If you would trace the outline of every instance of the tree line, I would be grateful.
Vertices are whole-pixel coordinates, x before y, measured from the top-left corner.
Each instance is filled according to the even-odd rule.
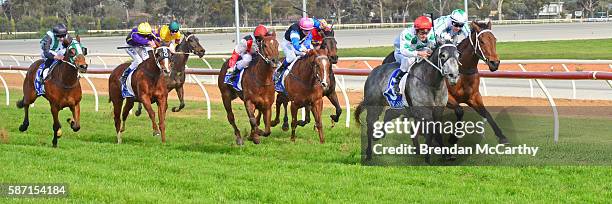
[[[188,27],[205,27],[234,26],[234,0],[90,0],[84,1],[62,0],[0,0],[1,5],[0,10],[3,14],[0,18],[0,32],[41,31],[48,30],[51,25],[60,22],[66,23],[71,29],[83,31],[92,30],[124,29],[131,28],[141,21],[148,21],[154,24],[163,24],[175,19]],[[336,23],[348,23],[409,22],[417,16],[427,13],[432,13],[436,16],[448,14],[453,10],[464,6],[462,0],[307,0],[308,13],[312,16],[327,19]],[[251,26],[262,23],[269,25],[286,25],[299,19],[302,13],[293,7],[301,8],[303,0],[239,0],[240,26]],[[538,14],[542,7],[562,0],[469,0],[469,7],[470,18],[482,19],[486,18],[501,19],[529,19],[542,18]],[[583,11],[587,17],[599,12],[608,12],[612,0],[570,0],[564,2],[564,10],[557,18],[565,18],[564,14],[572,13],[576,11]]]

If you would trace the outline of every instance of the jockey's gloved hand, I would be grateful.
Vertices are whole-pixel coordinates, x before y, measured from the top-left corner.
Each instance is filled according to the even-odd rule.
[[[53,58],[53,59],[58,60],[63,60],[64,56],[60,55],[55,55]]]
[[[304,47],[302,47],[298,50],[301,52],[307,52],[308,50]]]
[[[444,33],[442,36],[442,38],[446,41],[451,41],[452,40],[452,36],[448,33]]]

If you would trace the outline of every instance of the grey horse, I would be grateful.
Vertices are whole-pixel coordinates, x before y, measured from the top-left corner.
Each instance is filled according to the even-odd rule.
[[[443,112],[448,100],[448,93],[445,81],[446,78],[452,84],[456,83],[459,75],[458,64],[458,60],[459,54],[455,46],[447,42],[435,49],[429,59],[424,59],[414,65],[411,70],[407,79],[403,95],[407,97],[406,100],[410,106],[403,109],[387,109],[385,112],[384,121],[387,122],[402,115],[412,117],[421,122],[436,121],[441,121]],[[367,123],[367,137],[366,160],[371,160],[372,156],[373,128],[374,123],[378,120],[380,115],[388,105],[383,93],[386,87],[392,72],[399,67],[399,63],[382,64],[373,70],[369,75],[364,86],[364,99],[358,106],[355,112],[355,119],[360,124],[360,114],[365,110],[367,113],[366,119]],[[438,145],[444,146],[441,133],[431,134],[431,131],[427,131],[425,135],[426,142],[428,146],[433,146],[433,139],[434,135]],[[418,137],[413,137],[413,143],[418,149]],[[426,162],[430,163],[430,154],[425,155]]]

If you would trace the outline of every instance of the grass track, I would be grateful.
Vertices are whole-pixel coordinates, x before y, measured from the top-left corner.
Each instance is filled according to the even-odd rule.
[[[47,199],[43,202],[62,203],[68,201],[76,203],[91,202],[261,202],[371,202],[376,201],[427,202],[455,201],[462,200],[474,202],[559,202],[608,202],[612,197],[612,170],[609,166],[483,167],[430,167],[426,166],[388,167],[360,166],[359,128],[329,128],[329,120],[325,115],[326,144],[319,145],[311,125],[298,129],[298,139],[296,143],[289,142],[289,134],[274,128],[271,136],[263,139],[259,146],[248,143],[243,147],[233,146],[233,137],[220,104],[213,104],[213,120],[206,120],[203,102],[188,101],[186,109],[181,113],[168,113],[168,143],[163,145],[151,133],[150,123],[146,117],[129,117],[123,145],[116,145],[110,109],[111,105],[104,103],[98,113],[93,112],[92,95],[85,95],[82,106],[82,131],[73,134],[64,122],[64,134],[57,149],[51,148],[51,119],[46,101],[40,98],[30,113],[31,122],[29,131],[21,134],[17,129],[22,118],[22,110],[15,108],[16,97],[12,97],[11,106],[0,106],[0,129],[5,128],[10,135],[8,144],[0,144],[0,183],[21,182],[69,182],[71,194],[68,199]],[[594,160],[610,160],[610,138],[592,128],[590,132],[562,130],[560,149],[583,143],[600,142],[586,159],[599,154]],[[530,128],[518,131],[525,139],[546,137],[549,133],[550,121],[549,117],[531,117],[531,122],[519,117],[512,120],[515,127],[529,126]],[[610,123],[609,119],[570,119],[561,124],[590,124],[594,127]],[[235,102],[238,124],[244,134],[247,127],[243,106]],[[560,158],[572,159],[580,156],[553,154],[550,159],[542,158],[553,163]],[[14,199],[0,198],[0,202],[15,201],[42,201],[38,199]],[[61,114],[62,122],[70,115],[65,109]],[[595,139],[583,140],[597,135],[604,140]],[[170,101],[170,106],[177,105],[177,101]],[[16,89],[13,96],[21,96]],[[507,120],[501,118],[500,124]]]

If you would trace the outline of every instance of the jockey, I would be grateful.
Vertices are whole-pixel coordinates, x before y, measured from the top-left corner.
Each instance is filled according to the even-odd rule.
[[[327,31],[331,31],[331,28],[328,24],[324,19],[319,19],[319,29],[314,29],[311,31],[312,35],[312,42],[313,46],[317,49],[319,48],[323,41],[323,33]]]
[[[122,84],[125,84],[128,74],[138,67],[138,65],[149,57],[148,52],[157,46],[154,40],[154,36],[150,24],[147,22],[142,22],[137,27],[132,29],[132,30],[126,39],[126,42],[130,48],[126,49],[126,52],[132,57],[133,61],[129,66],[124,72],[121,79]]]
[[[434,21],[435,28],[434,29],[435,34],[438,39],[451,40],[456,46],[460,42],[457,36],[463,35],[464,38],[469,36],[470,32],[469,25],[466,24],[467,20],[467,16],[465,12],[460,9],[456,9],[449,15],[445,16],[441,16]]]
[[[396,82],[393,88],[395,92],[399,93],[399,82],[405,73],[409,73],[411,68],[417,62],[417,57],[428,58],[436,45],[436,39],[435,35],[431,29],[432,27],[432,22],[430,18],[425,16],[420,16],[415,19],[413,27],[407,28],[400,34],[399,43],[396,43],[396,53],[399,52],[401,58],[395,58],[401,62],[400,69],[401,70],[394,79]]]
[[[61,23],[54,26],[51,31],[47,31],[45,35],[41,40],[40,43],[42,51],[41,55],[43,59],[45,59],[43,70],[49,68],[55,60],[62,60],[66,49],[61,43],[67,38],[69,41],[73,41],[69,35],[68,37],[67,27]]]
[[[261,24],[257,26],[252,34],[246,36],[238,43],[233,51],[232,55],[228,62],[228,72],[232,71],[231,81],[234,81],[240,71],[241,70],[247,68],[252,59],[252,54],[258,52],[262,38],[268,34],[268,30],[265,26]]]
[[[302,56],[306,54],[309,50],[313,49],[312,42],[312,35],[311,31],[316,28],[317,29],[324,29],[321,24],[321,21],[313,18],[304,17],[297,23],[293,24],[286,30],[283,43],[281,44],[285,59],[281,67],[277,71],[277,79],[283,71],[295,60],[296,60],[298,55]]]
[[[179,32],[180,26],[180,24],[176,21],[172,21],[170,24],[161,26],[161,27],[154,31],[154,35],[156,36],[156,40],[161,44],[167,45],[170,49],[170,51],[174,54],[176,45],[180,43],[181,37],[181,33]]]

